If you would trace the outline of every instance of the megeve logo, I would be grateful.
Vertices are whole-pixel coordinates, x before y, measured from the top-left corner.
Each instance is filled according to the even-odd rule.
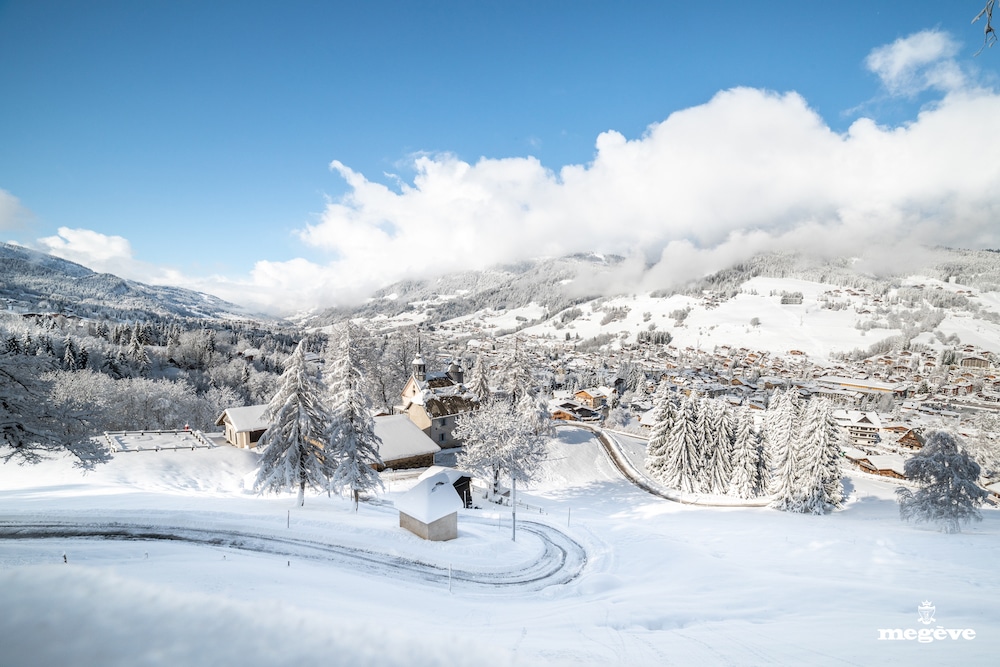
[[[959,629],[945,628],[939,625],[934,628],[911,628],[879,629],[879,640],[915,640],[920,643],[930,643],[935,641],[952,640],[973,640],[977,636],[972,628]],[[917,620],[925,626],[935,622],[934,614],[936,609],[930,601],[925,601],[917,607],[919,615]]]

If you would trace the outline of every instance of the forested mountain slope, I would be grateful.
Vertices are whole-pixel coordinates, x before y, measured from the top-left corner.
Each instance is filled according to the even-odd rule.
[[[109,274],[95,272],[78,264],[19,246],[0,242],[0,298],[3,306],[22,312],[72,313],[80,316],[121,320],[145,319],[151,316],[175,315],[180,317],[209,318],[245,313],[244,309],[213,296],[177,287],[148,285]]]

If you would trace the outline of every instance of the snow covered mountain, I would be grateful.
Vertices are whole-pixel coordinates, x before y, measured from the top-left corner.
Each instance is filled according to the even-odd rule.
[[[97,273],[79,264],[19,246],[0,242],[0,304],[9,309],[21,312],[60,312],[122,320],[146,319],[152,315],[171,315],[196,318],[217,318],[234,314],[245,316],[245,309],[210,295],[176,287],[148,285],[105,273]]]
[[[585,255],[540,260],[482,271],[450,274],[435,280],[410,281],[387,286],[359,308],[328,310],[308,324],[316,326],[353,317],[381,330],[417,325],[449,338],[498,338],[516,331],[540,340],[571,342],[579,349],[626,345],[646,341],[711,350],[714,346],[729,345],[786,354],[794,350],[818,360],[909,340],[924,342],[950,335],[988,350],[1000,353],[1000,252],[934,248],[891,261],[862,258],[819,259],[792,253],[768,253],[692,282],[649,290],[640,268],[620,258]]]

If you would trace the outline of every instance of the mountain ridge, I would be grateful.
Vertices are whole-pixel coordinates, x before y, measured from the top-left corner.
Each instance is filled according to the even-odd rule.
[[[8,310],[58,312],[88,317],[126,320],[168,315],[201,319],[260,316],[250,313],[244,308],[211,295],[175,286],[154,286],[107,273],[96,272],[75,262],[21,246],[0,242],[0,296]]]

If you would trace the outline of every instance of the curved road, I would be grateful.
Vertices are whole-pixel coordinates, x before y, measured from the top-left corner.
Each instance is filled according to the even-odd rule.
[[[623,453],[619,444],[608,434],[599,428],[584,424],[567,423],[566,425],[585,429],[593,433],[596,437],[608,459],[624,478],[639,488],[655,496],[674,502],[693,505],[721,507],[763,507],[769,504],[770,498],[748,500],[733,498],[728,499],[723,496],[686,493],[660,486],[636,469]]]
[[[544,552],[538,560],[526,566],[520,565],[505,571],[480,571],[468,569],[454,569],[405,557],[339,544],[300,537],[287,537],[243,530],[215,528],[196,528],[167,525],[110,521],[104,522],[76,523],[71,520],[46,519],[31,521],[0,521],[0,539],[19,539],[82,538],[138,541],[153,540],[178,541],[197,545],[221,547],[329,562],[363,572],[426,583],[447,583],[450,577],[452,584],[477,589],[539,590],[549,586],[568,583],[580,575],[587,561],[586,551],[580,544],[564,533],[548,525],[529,521],[519,521],[519,531],[533,534],[543,542]],[[462,520],[492,525],[493,521],[464,515]]]

